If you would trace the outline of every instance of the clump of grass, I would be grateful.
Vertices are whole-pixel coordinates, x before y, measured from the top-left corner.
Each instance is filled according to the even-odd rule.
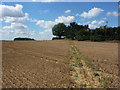
[[[96,71],[93,75],[96,76],[94,77],[100,76]]]
[[[73,60],[71,60],[71,62],[76,62]]]
[[[76,53],[77,52],[73,52],[74,56]]]
[[[88,85],[86,84],[82,84],[83,87],[86,87]]]
[[[74,57],[72,56],[68,57],[71,59]]]
[[[78,84],[79,87],[87,87],[87,84],[83,83],[84,84]]]
[[[70,71],[75,71],[73,72],[77,71],[73,68],[71,68]]]
[[[83,66],[82,62],[77,63],[78,66],[82,67]]]
[[[75,76],[74,74],[74,77],[78,77],[77,73]]]
[[[97,65],[94,65],[93,69],[94,69],[98,71],[99,69]]]
[[[74,46],[75,49],[78,49],[76,48],[78,47]]]
[[[69,51],[70,52],[72,52],[71,48]]]
[[[100,78],[99,77],[100,87],[108,88],[111,84],[111,78],[107,76],[108,77],[104,77]]]
[[[73,46],[71,49],[74,50]]]
[[[71,65],[77,67],[77,65],[75,64],[73,64]]]
[[[80,58],[78,57],[75,58],[78,60],[80,60]]]
[[[83,55],[77,55],[76,58],[76,60],[81,60],[82,56]]]

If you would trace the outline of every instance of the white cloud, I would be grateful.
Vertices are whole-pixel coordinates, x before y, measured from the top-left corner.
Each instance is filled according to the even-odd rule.
[[[11,26],[4,26],[3,29],[8,30],[6,29],[11,29]]]
[[[46,29],[48,30],[45,30],[41,32],[38,33],[41,34],[49,33],[53,30],[49,29]]]
[[[3,27],[3,31],[8,31],[8,33],[13,33],[14,35],[32,35],[35,34],[35,31],[31,31],[29,29],[28,26],[25,25],[21,23],[11,23],[11,25],[10,26],[5,26]],[[8,31],[9,30],[9,31]]]
[[[5,23],[11,23],[11,25],[9,26],[4,26],[2,27],[2,31],[1,31],[4,38],[2,39],[6,38],[9,39],[7,38],[12,39],[8,37],[11,36],[13,40],[14,37],[23,36],[28,36],[26,37],[35,35],[35,31],[33,31],[29,30],[28,26],[27,26],[21,23],[25,22],[25,20],[26,20],[30,21],[29,16],[29,14],[27,13],[24,14],[22,10],[23,6],[18,4],[17,3],[15,7],[13,6],[4,5],[0,5],[0,6],[2,9],[1,11],[0,9],[0,13],[2,13],[2,15],[0,17],[0,21],[3,21],[4,19]]]
[[[107,12],[107,16],[118,16],[118,12],[114,11],[112,12]]]
[[[100,20],[100,21],[95,20],[93,21],[89,24],[89,28],[92,29],[98,28],[99,27],[104,23],[106,22],[104,20]]]
[[[33,20],[31,21],[35,21],[37,26],[38,25],[41,27],[46,28],[48,29],[41,32],[39,32],[40,36],[39,38],[43,40],[48,40],[52,39],[53,35],[52,34],[52,29],[55,24],[62,23],[66,24],[66,25],[70,23],[71,22],[75,21],[75,17],[74,16],[70,16],[66,17],[64,16],[60,16],[62,17],[57,17],[59,18],[55,19],[55,21],[51,21],[37,20]],[[46,36],[47,36],[47,37],[46,38]]]
[[[95,25],[89,24],[89,28],[92,29],[93,29],[97,28],[97,25]]]
[[[50,21],[38,20],[36,24],[37,25],[39,25],[41,27],[50,29],[56,24],[60,23],[69,24],[69,23],[74,21],[75,19],[75,17],[73,16],[64,17],[66,16],[60,16],[62,17],[57,17],[59,18],[55,19],[55,21]]]
[[[16,34],[18,34],[25,33],[28,29],[28,27],[27,26],[22,24],[23,23],[11,23],[11,25],[9,26],[4,26],[3,29],[5,29],[6,31],[6,29],[10,30],[14,30]]]
[[[32,22],[37,22],[39,20],[30,18],[29,21]]]
[[[0,22],[4,21],[2,20],[4,19],[0,18]]]
[[[52,39],[53,35],[52,34],[52,29],[49,29],[45,30],[41,32],[39,32],[40,36],[38,37],[42,40],[48,40]],[[47,37],[46,38],[46,36],[47,36]]]
[[[119,8],[120,10],[120,6],[119,4]]]
[[[70,10],[66,10],[65,13],[70,13],[72,11]]]
[[[113,16],[118,16],[118,12],[114,11],[113,14]]]
[[[110,16],[112,13],[111,12],[107,12],[107,16]]]
[[[83,25],[80,23],[78,23],[78,25]]]
[[[96,24],[98,22],[95,20],[90,23],[92,24]]]
[[[3,13],[1,14],[0,15],[0,17],[8,17],[6,16],[11,17],[23,17],[24,15],[22,11],[23,6],[19,4],[16,4],[15,8],[14,6],[2,5],[0,5],[0,8],[3,8],[1,9],[0,10],[0,13]]]
[[[66,17],[64,16],[60,16],[62,17],[58,17],[58,19],[55,19],[56,24],[57,23],[61,23],[68,24],[75,21],[75,17],[74,16],[70,16]]]
[[[86,18],[90,18],[98,16],[100,13],[104,11],[103,9],[99,8],[93,8],[87,12],[83,12],[83,13],[79,15],[77,13],[77,16],[80,16]]]
[[[25,20],[29,20],[29,17],[28,12],[27,14],[26,12],[24,17],[6,17],[2,18],[4,19],[6,23],[21,23],[25,21]]]
[[[51,21],[38,20],[36,24],[37,25],[41,26],[39,27],[48,28],[52,28],[55,24],[55,22]]]
[[[100,25],[106,22],[103,20],[102,20],[97,23]]]
[[[22,10],[23,6],[19,4],[16,4],[15,8],[14,6],[2,5],[0,5],[0,8],[3,8],[0,10],[0,14],[1,13],[3,14],[0,16],[3,22],[4,20],[5,22],[6,23],[21,23],[25,21],[25,20],[29,20],[29,14],[27,13],[24,14]],[[0,19],[0,21],[1,21],[1,20]]]

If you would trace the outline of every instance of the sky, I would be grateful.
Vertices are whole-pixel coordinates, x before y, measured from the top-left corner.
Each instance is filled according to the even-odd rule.
[[[108,26],[111,27],[117,27],[118,25],[118,17],[120,14],[118,13],[118,9],[120,12],[120,7],[118,4],[118,2],[53,2],[56,0],[43,0],[46,2],[34,1],[36,0],[29,2],[2,2],[2,4],[0,6],[0,21],[2,24],[2,26],[0,28],[0,36],[2,33],[2,37],[0,37],[0,40],[12,40],[17,37],[26,37],[33,38],[37,40],[51,40],[53,36],[52,34],[52,30],[53,26],[59,23],[63,23],[66,25],[70,25],[68,24],[72,22],[76,22],[80,25],[89,25],[89,28],[93,29],[101,26],[106,25],[106,21],[108,21]]]

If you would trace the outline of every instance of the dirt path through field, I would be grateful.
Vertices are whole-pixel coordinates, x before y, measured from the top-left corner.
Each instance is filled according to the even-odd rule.
[[[77,42],[79,41],[74,41],[74,42],[80,51],[81,52],[87,56],[94,62],[98,63],[99,66],[108,73],[118,75],[118,44],[116,43],[110,43],[94,42],[83,42],[85,41]]]
[[[107,87],[111,88],[115,88],[118,87],[118,83],[120,82],[120,78],[117,75],[108,73],[95,62],[94,62],[85,55],[82,53],[81,52],[76,46],[73,42],[71,42],[70,55],[70,59],[71,71],[70,70],[71,77],[71,82],[72,80],[71,87],[77,88],[75,87],[80,88],[109,88]],[[100,64],[99,61],[98,63]]]

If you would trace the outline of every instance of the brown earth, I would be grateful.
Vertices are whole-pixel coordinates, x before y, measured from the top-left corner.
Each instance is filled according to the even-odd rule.
[[[69,46],[69,41],[58,40],[55,41],[3,41],[2,45],[2,66],[3,72],[2,76],[3,84],[3,88],[50,88],[68,88],[70,85],[71,80],[70,75],[69,54],[70,44]],[[84,55],[89,57],[91,60],[91,62],[93,62],[97,63],[99,67],[103,69],[108,73],[117,75],[118,73],[118,44],[116,43],[110,43],[90,42],[82,42],[74,41],[75,45],[80,49],[78,50],[84,54]]]
[[[109,73],[109,70],[112,71],[109,69],[105,67],[108,67],[107,64],[103,66],[100,65],[105,62],[101,63],[101,62],[96,60],[96,61],[89,57],[88,57],[89,55],[81,53],[79,49],[78,49],[74,43],[72,44],[71,45],[71,52],[70,56],[71,55],[70,59],[71,67],[71,72],[70,70],[71,75],[72,87],[83,88],[117,88],[119,85],[120,80],[119,76],[118,76],[114,73]],[[96,44],[92,42],[90,43],[93,45],[94,45]],[[118,68],[115,69],[118,71]],[[97,43],[96,47],[97,45],[100,43]],[[106,68],[108,71],[107,73]],[[87,44],[88,43],[84,44],[87,45]],[[82,41],[81,43],[83,43]],[[85,48],[87,48],[86,46]],[[101,54],[100,52],[99,54]],[[95,55],[94,53],[93,55]],[[93,47],[94,48],[95,46]]]
[[[105,43],[99,42],[86,42],[82,41],[82,42],[75,41],[74,43],[76,44],[80,51],[81,52],[90,58],[93,62],[97,63],[99,67],[100,67],[108,73],[116,75],[118,75],[118,43],[107,43],[103,42]]]
[[[2,43],[2,50],[3,48],[2,55],[3,55],[2,62],[3,75],[2,80],[3,78],[3,88],[57,88],[65,88],[69,87],[69,79],[70,81],[69,74],[69,65],[68,56],[69,42],[67,41],[6,41]]]

